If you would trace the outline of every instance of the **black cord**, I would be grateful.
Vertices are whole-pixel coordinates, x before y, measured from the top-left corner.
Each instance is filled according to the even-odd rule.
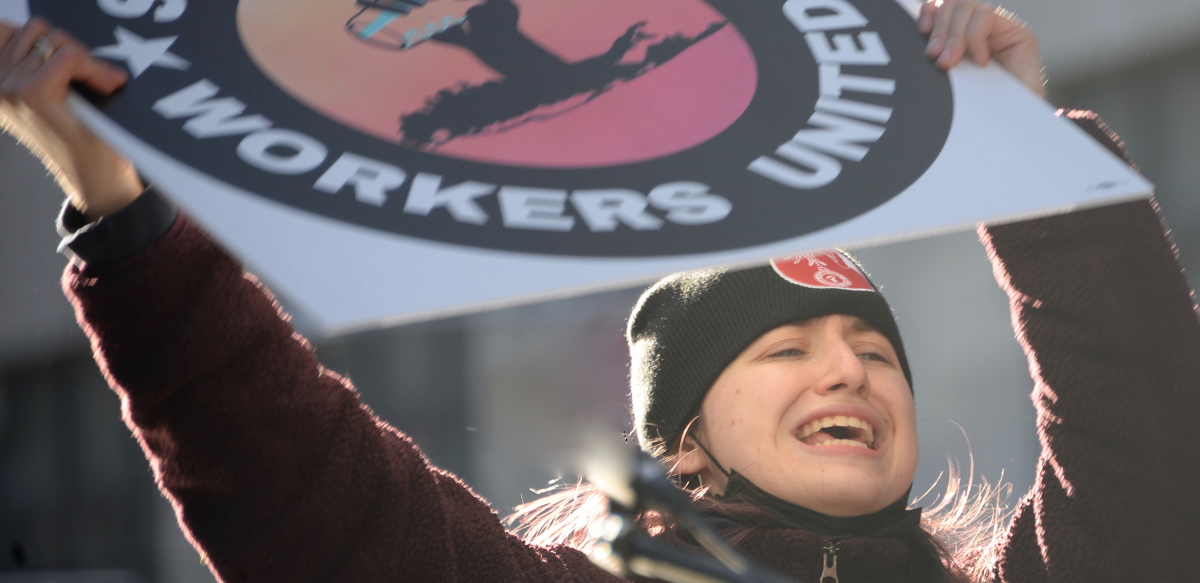
[[[690,437],[726,477],[733,477],[733,472],[726,469],[704,445],[699,440],[694,437]]]

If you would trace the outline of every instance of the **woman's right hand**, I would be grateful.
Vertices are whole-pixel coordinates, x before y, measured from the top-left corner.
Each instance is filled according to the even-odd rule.
[[[981,67],[993,59],[1020,80],[1039,97],[1045,97],[1045,81],[1037,37],[1027,26],[1010,12],[977,0],[926,0],[921,7],[918,23],[919,31],[931,37],[925,53],[941,68],[950,69],[968,55]]]
[[[75,118],[65,103],[73,82],[77,82],[99,95],[108,95],[122,86],[128,77],[124,72],[91,56],[88,48],[60,29],[55,29],[43,19],[35,17],[19,28],[10,22],[0,22],[0,126],[37,154],[76,206],[92,221],[122,209],[142,192],[143,186],[132,164],[113,150]]]

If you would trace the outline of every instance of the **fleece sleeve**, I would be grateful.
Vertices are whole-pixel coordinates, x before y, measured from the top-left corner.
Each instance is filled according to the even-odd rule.
[[[121,398],[123,416],[149,458],[157,483],[174,505],[182,527],[222,582],[381,582],[610,581],[615,579],[590,564],[584,555],[574,549],[530,547],[503,528],[494,512],[454,476],[430,466],[409,439],[371,414],[346,380],[320,366],[307,342],[293,331],[268,291],[185,218],[180,216],[162,237],[130,258],[105,265],[74,264],[64,274],[64,287],[91,342],[103,374]]]
[[[998,280],[1009,294],[1015,330],[1028,358],[1035,385],[1033,396],[1042,451],[1035,486],[1020,502],[995,569],[996,579],[1007,582],[1181,581],[1194,579],[1200,568],[1200,556],[1193,550],[1200,500],[1194,493],[1200,473],[1200,447],[1191,436],[1200,407],[1200,328],[1190,290],[1153,202],[1143,200],[1036,220],[980,229]],[[1095,116],[1073,115],[1074,120],[1098,138],[1108,134]],[[1114,152],[1121,153],[1114,138],[1107,138]]]

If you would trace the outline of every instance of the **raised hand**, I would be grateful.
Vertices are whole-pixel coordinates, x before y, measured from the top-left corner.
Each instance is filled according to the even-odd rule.
[[[927,53],[942,69],[950,69],[967,55],[981,67],[993,59],[1019,79],[1040,97],[1045,95],[1045,82],[1037,38],[1031,30],[1011,13],[991,5],[973,0],[929,0],[922,5],[918,21],[919,30],[930,37]]]
[[[37,155],[55,177],[74,205],[94,220],[120,210],[139,195],[143,187],[131,163],[114,151],[78,121],[64,103],[74,82],[99,95],[111,94],[125,83],[127,74],[93,57],[85,46],[60,29],[55,29],[43,19],[35,17],[19,28],[12,23],[0,22],[0,127],[14,136]]]

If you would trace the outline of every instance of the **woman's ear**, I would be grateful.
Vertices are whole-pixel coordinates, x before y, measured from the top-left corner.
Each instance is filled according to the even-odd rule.
[[[691,475],[699,477],[701,485],[706,486],[712,494],[723,494],[728,483],[728,478],[708,454],[692,436],[685,433],[674,461],[670,469],[670,475]]]
[[[686,475],[699,474],[706,475],[710,473],[710,461],[708,457],[690,435],[683,437],[678,455],[670,470],[672,475]]]

